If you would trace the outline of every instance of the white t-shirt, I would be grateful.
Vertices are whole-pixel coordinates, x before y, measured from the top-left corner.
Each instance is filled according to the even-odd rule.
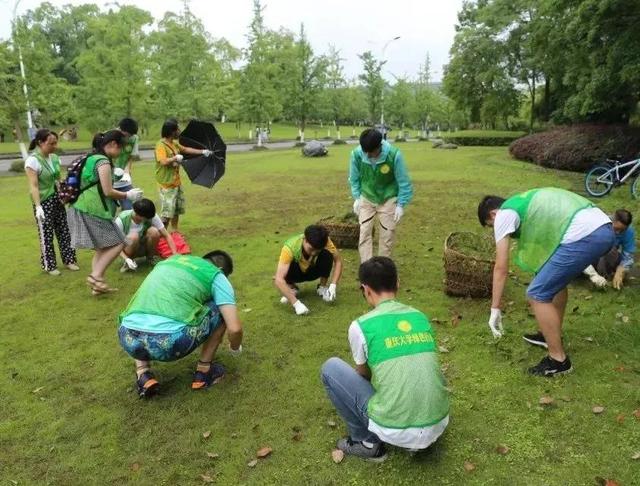
[[[165,227],[160,217],[156,214],[150,221],[152,227],[156,228],[160,231],[164,229]],[[137,223],[132,219],[130,225],[129,234],[141,232],[143,227],[143,223]],[[122,220],[119,218],[115,218],[115,222],[118,227],[124,232],[124,228]]]
[[[43,169],[43,168],[38,159],[33,155],[31,155],[26,158],[24,166],[25,168],[29,168],[35,171],[39,176]],[[51,155],[49,155],[46,159],[48,163],[52,166]]]
[[[409,449],[424,449],[436,441],[442,434],[445,430],[449,422],[449,417],[448,415],[439,422],[433,425],[424,427],[415,427],[404,429],[397,429],[384,427],[376,423],[369,419],[368,429],[379,437],[383,441],[401,447]],[[353,321],[349,327],[348,336],[353,358],[356,365],[362,365],[367,363],[367,358],[368,352],[366,340],[357,321]]]
[[[581,240],[603,225],[611,222],[610,218],[601,210],[596,207],[592,207],[583,209],[577,212],[571,222],[560,244],[569,244]],[[507,236],[516,232],[520,225],[520,219],[516,211],[511,209],[502,209],[497,212],[494,222],[494,235],[496,243]]]

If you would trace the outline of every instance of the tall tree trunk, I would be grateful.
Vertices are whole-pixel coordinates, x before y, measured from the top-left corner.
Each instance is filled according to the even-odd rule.
[[[550,89],[551,91],[550,84],[550,76],[545,76],[544,97],[544,121],[548,121],[550,117],[550,110],[551,102],[550,98],[551,96]]]
[[[530,109],[531,109],[530,117],[529,132],[532,133],[533,129],[535,114],[536,90],[536,76],[534,71],[531,78],[531,86],[530,90],[531,98],[531,105]]]

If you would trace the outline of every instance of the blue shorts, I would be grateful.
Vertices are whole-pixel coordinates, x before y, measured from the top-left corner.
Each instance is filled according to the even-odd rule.
[[[538,302],[548,303],[576,277],[580,275],[589,265],[596,264],[600,257],[606,254],[615,245],[615,234],[611,224],[605,224],[580,240],[567,244],[561,244],[539,271],[527,289],[527,297]]]
[[[186,326],[179,331],[171,333],[155,333],[133,330],[121,325],[118,331],[118,335],[121,346],[132,358],[144,361],[160,361],[164,362],[178,360],[188,355],[209,338],[222,321],[218,308],[214,305],[208,304],[212,309],[211,313],[206,316],[198,326]]]

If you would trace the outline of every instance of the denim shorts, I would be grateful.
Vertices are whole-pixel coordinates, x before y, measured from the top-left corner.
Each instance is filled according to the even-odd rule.
[[[548,303],[576,277],[580,275],[587,266],[597,264],[599,258],[606,254],[615,244],[615,235],[611,224],[605,224],[580,240],[567,244],[561,244],[539,271],[527,289],[527,297],[538,302]]]
[[[160,361],[165,362],[178,360],[188,355],[209,338],[222,321],[219,311],[215,306],[211,306],[213,311],[205,317],[198,326],[186,326],[179,331],[171,333],[155,333],[133,330],[121,325],[118,331],[118,335],[121,346],[132,358],[144,361]]]

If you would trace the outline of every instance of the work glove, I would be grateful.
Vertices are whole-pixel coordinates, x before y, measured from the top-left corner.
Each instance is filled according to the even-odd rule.
[[[232,348],[230,342],[229,344],[229,353],[230,353],[232,357],[237,358],[242,352],[242,345],[240,344],[239,348],[235,350]]]
[[[332,302],[336,300],[337,287],[335,283],[331,283],[326,290],[323,296],[323,300],[326,302]]]
[[[394,222],[397,223],[399,222],[402,217],[404,213],[403,207],[399,205],[397,205],[395,210],[394,217]]]
[[[208,157],[212,155],[212,151],[207,149],[206,149],[202,151],[202,155],[205,157]]]
[[[621,290],[623,286],[623,283],[625,271],[624,267],[620,266],[618,266],[615,273],[613,278],[612,283],[613,288],[617,290]]]
[[[599,274],[597,272],[594,267],[590,265],[590,266],[586,268],[583,272],[585,275],[589,276],[591,282],[598,288],[604,288],[607,284],[607,280]]]
[[[358,216],[359,216],[360,206],[361,206],[361,202],[360,198],[356,199],[355,198],[353,205],[353,212]]]
[[[318,285],[316,291],[318,296],[323,297],[324,297],[326,290],[327,292],[328,287],[326,286],[324,286]]]
[[[299,300],[297,300],[293,305],[294,308],[297,315],[304,315],[309,313],[309,309]]]
[[[130,200],[135,202],[143,197],[143,190],[139,188],[133,188],[126,192],[126,199]]]
[[[41,205],[37,205],[35,209],[35,216],[37,220],[41,223],[46,219],[44,211]]]
[[[126,172],[125,171],[120,180],[122,182],[129,184],[131,183],[131,175],[128,173]]]
[[[176,154],[175,156],[175,160],[177,163],[181,163],[183,161],[184,157],[184,156],[180,154]]]
[[[498,338],[502,337],[503,330],[502,319],[502,315],[501,310],[496,308],[492,308],[491,311],[490,318],[488,323],[494,338]]]
[[[132,259],[127,257],[124,262],[125,262],[126,266],[131,270],[136,270],[138,267],[136,262]]]

